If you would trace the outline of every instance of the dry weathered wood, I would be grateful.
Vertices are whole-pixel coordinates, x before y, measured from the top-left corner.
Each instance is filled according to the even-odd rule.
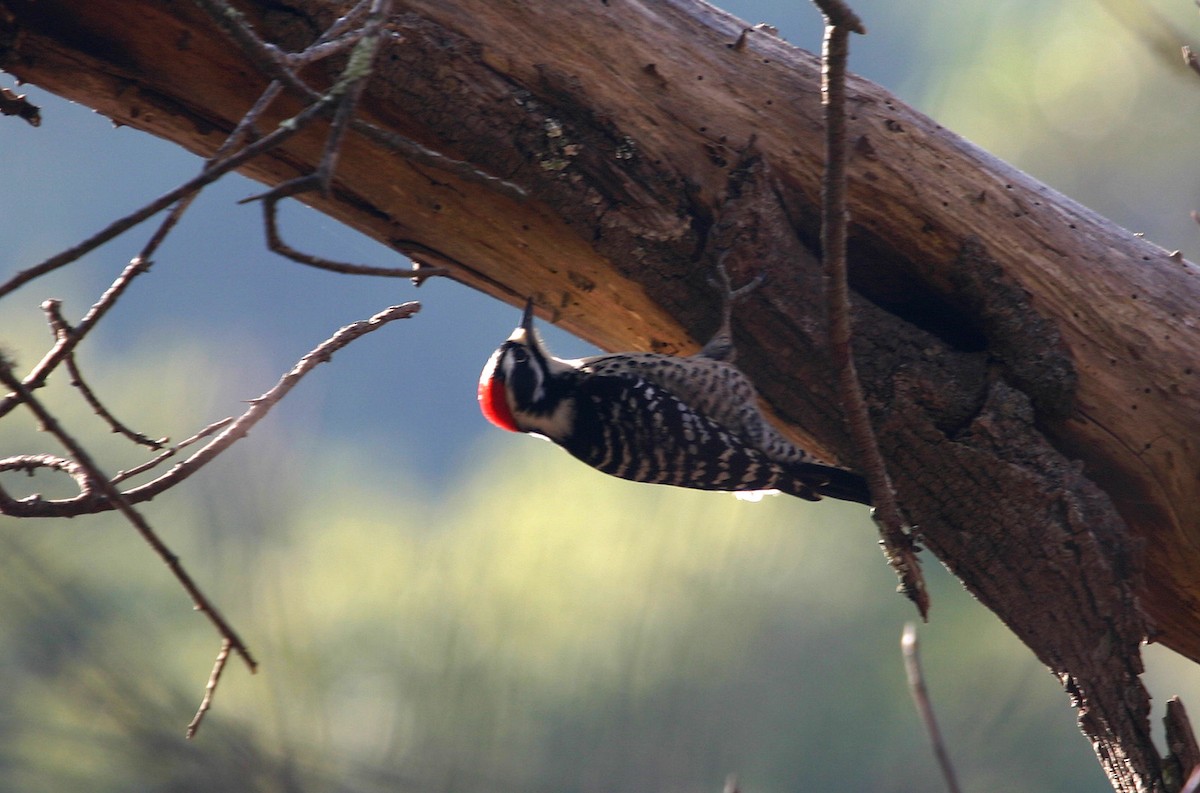
[[[1200,331],[1194,318],[1200,295],[1196,268],[1114,225],[971,146],[864,80],[851,81],[850,268],[856,293],[856,356],[899,496],[930,547],[1056,672],[1079,704],[1083,726],[1119,790],[1158,789],[1159,761],[1149,739],[1148,700],[1140,686],[1138,644],[1144,634],[1200,660]],[[523,186],[532,197],[524,202],[392,155],[359,135],[348,140],[330,198],[306,196],[316,207],[418,258],[451,268],[457,279],[514,302],[529,293],[562,325],[605,347],[686,351],[710,329],[716,298],[705,282],[714,246],[734,247],[729,266],[743,275],[764,270],[771,282],[738,306],[739,359],[796,439],[834,459],[845,457],[846,445],[827,358],[816,249],[821,151],[818,64],[812,56],[709,7],[687,0],[641,3],[415,0],[403,3],[364,105],[369,120]],[[190,3],[134,0],[0,0],[0,68],[200,153],[211,153],[266,82]],[[249,2],[241,6],[267,39],[298,50],[334,14],[328,2],[296,0],[287,9]],[[322,140],[313,132],[246,170],[270,184],[303,173],[320,155]],[[326,85],[338,64],[322,64],[305,75]]]

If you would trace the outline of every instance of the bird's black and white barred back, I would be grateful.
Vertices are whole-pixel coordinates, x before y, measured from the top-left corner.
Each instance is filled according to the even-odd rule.
[[[493,354],[481,375],[478,394],[484,416],[506,430],[541,434],[597,470],[629,480],[707,490],[732,491],[777,490],[813,501],[826,496],[870,505],[870,494],[862,476],[828,465],[788,441],[761,414],[753,386],[733,363],[734,351],[729,330],[729,305],[735,294],[727,290],[722,326],[701,352],[687,358],[654,353],[614,353],[573,360],[556,359],[545,348],[533,326],[533,302],[528,302],[520,325]]]

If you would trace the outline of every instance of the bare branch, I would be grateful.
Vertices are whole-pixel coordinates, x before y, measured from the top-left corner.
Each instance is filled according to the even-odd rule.
[[[866,35],[866,29],[857,14],[845,3],[841,0],[813,0],[825,18],[827,26],[839,28],[862,35]]]
[[[61,425],[57,420],[17,378],[7,360],[0,357],[0,382],[15,392],[19,398],[35,415],[45,430],[54,436],[69,451],[76,464],[84,470],[110,508],[118,510],[132,525],[168,567],[190,597],[196,609],[206,616],[222,637],[245,662],[252,672],[257,668],[257,663],[237,633],[200,589],[183,566],[179,558],[164,543],[144,518],[108,479],[88,453]]]
[[[211,424],[187,439],[166,449],[159,455],[146,462],[127,470],[118,472],[110,480],[115,484],[154,468],[183,449],[217,432],[232,422],[234,417],[227,417]]]
[[[290,56],[283,55],[275,46],[262,41],[245,22],[241,14],[221,0],[195,0],[242,49],[265,74],[280,82],[309,101],[315,101],[321,96],[297,77],[290,67]],[[527,197],[526,191],[517,185],[484,172],[467,162],[454,159],[421,145],[410,139],[356,118],[349,122],[351,129],[389,148],[398,155],[412,160],[416,163],[436,168],[468,181],[483,185],[511,198],[523,200]]]
[[[114,305],[133,279],[147,270],[150,262],[135,257],[75,327],[68,332],[60,332],[60,327],[55,324],[60,316],[60,307],[51,308],[48,301],[41,306],[48,313],[57,342],[23,380],[23,385],[30,390],[41,388],[50,374],[74,349],[101,317]],[[6,415],[21,401],[14,392],[0,400],[0,418]],[[61,320],[61,325],[66,326],[65,320]]]
[[[849,31],[866,32],[855,15],[840,0],[814,0],[826,17],[822,78],[826,146],[825,171],[822,183],[821,243],[825,266],[826,298],[829,313],[831,354],[838,373],[840,395],[852,441],[870,488],[875,508],[873,515],[880,524],[886,559],[900,579],[902,591],[917,607],[922,617],[927,619],[929,600],[912,536],[907,532],[870,419],[869,411],[855,365],[851,345],[852,325],[846,262],[847,211],[846,206],[846,182],[845,79]]]
[[[901,646],[908,685],[915,704],[930,741],[948,790],[952,793],[959,793],[960,789],[954,768],[945,746],[925,684],[920,658],[916,625],[910,622],[905,625],[902,635]]]
[[[65,363],[70,377],[70,384],[77,389],[92,409],[111,429],[114,433],[122,435],[135,443],[157,451],[162,449],[169,439],[165,437],[155,440],[126,426],[120,421],[104,406],[84,379],[73,354],[66,357]]]
[[[0,459],[0,473],[7,471],[23,471],[32,477],[39,468],[65,472],[73,478],[80,491],[79,497],[95,498],[95,486],[87,471],[75,461],[47,454],[34,454],[32,455],[19,455]],[[14,499],[0,485],[0,514],[17,514],[10,510],[20,509],[20,502]]]
[[[279,232],[277,204],[282,199],[305,191],[321,189],[324,180],[318,172],[285,183],[266,193],[243,200],[243,203],[261,199],[268,247],[272,251],[300,264],[343,274],[409,278],[413,279],[418,285],[429,277],[446,274],[450,271],[446,268],[414,266],[410,268],[392,268],[335,261],[297,250],[286,243]]]
[[[204,172],[227,159],[249,134],[259,119],[281,93],[283,86],[278,79],[270,83],[219,148],[206,162]],[[335,53],[362,34],[363,30],[354,31],[358,36],[346,35],[336,41],[330,41],[331,37],[343,33],[345,25],[358,16],[355,12],[367,4],[365,0],[357,8],[335,22],[313,47],[295,57],[298,61],[312,62]],[[198,194],[198,190],[179,199],[137,257],[144,261],[150,261],[159,246],[176,224]]]
[[[308,64],[343,51],[349,46],[354,44],[366,34],[368,26],[362,19],[370,8],[375,4],[375,0],[361,0],[358,4],[343,16],[334,21],[318,40],[301,52],[290,56],[291,62]],[[390,12],[390,8],[384,11],[384,17]]]
[[[205,692],[195,715],[187,727],[186,737],[191,740],[196,734],[204,718],[211,706],[212,701],[231,652],[232,646],[227,638],[222,643],[209,678],[205,687]]]
[[[152,481],[119,494],[129,505],[149,500],[186,479],[250,431],[304,376],[318,365],[329,360],[335,352],[360,337],[392,321],[410,317],[419,311],[420,303],[409,302],[383,310],[369,319],[346,325],[307,354],[269,390],[251,402],[251,407],[235,420],[231,420],[217,436],[187,459]],[[73,498],[58,500],[46,500],[36,496],[0,502],[3,514],[19,517],[68,517],[105,511],[116,507],[116,503],[105,493],[81,493]],[[22,394],[29,392],[23,387],[17,391],[19,401],[23,399]],[[105,480],[105,485],[112,486],[112,480]]]
[[[276,77],[259,103],[278,94],[285,84],[310,96],[316,96],[291,69],[293,63],[304,64],[327,57],[353,44],[354,51],[339,81],[326,95],[336,98],[336,108],[321,160],[313,172],[278,185],[265,193],[244,199],[241,203],[259,200],[263,203],[264,224],[269,249],[298,263],[343,274],[413,278],[419,286],[425,278],[449,272],[434,268],[392,268],[339,262],[299,251],[284,242],[278,230],[277,204],[281,199],[312,190],[328,195],[343,140],[368,79],[390,3],[379,0],[365,0],[337,21],[312,45],[302,52],[283,57],[274,46],[264,43],[244,22],[240,16],[219,0],[199,0],[199,4],[248,52],[256,57]],[[370,4],[371,10],[362,26],[348,32],[342,32]],[[239,130],[247,124],[247,119],[261,111],[257,105],[239,126]]]
[[[167,438],[154,440],[127,427],[107,410],[84,379],[79,369],[73,353],[66,355],[65,361],[71,380],[71,385],[78,390],[95,413],[110,426],[113,432],[125,436],[135,443],[157,450],[163,448]],[[54,299],[43,301],[42,308],[46,313],[57,342],[73,334],[74,330],[61,314],[61,301]]]
[[[185,197],[191,195],[257,156],[278,146],[293,136],[326,111],[331,99],[322,97],[294,117],[283,122],[269,134],[222,160],[211,164],[197,176],[122,218],[113,222],[96,234],[34,266],[18,273],[0,286],[0,299],[26,283],[74,261]]]

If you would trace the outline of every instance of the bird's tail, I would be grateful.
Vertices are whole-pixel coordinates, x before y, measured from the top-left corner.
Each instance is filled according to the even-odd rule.
[[[795,489],[780,486],[784,491],[808,500],[817,500],[822,496],[872,506],[872,499],[866,480],[860,475],[843,469],[812,463],[801,463],[793,466],[790,472],[795,478]]]

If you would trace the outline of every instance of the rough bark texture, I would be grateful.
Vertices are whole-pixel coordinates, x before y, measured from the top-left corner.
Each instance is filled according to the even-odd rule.
[[[901,501],[929,547],[1061,677],[1117,790],[1160,789],[1159,758],[1149,739],[1148,698],[1140,683],[1139,642],[1147,636],[1200,660],[1200,359],[1200,280],[1196,268],[1104,220],[973,147],[864,80],[851,82],[851,259],[859,367]],[[346,142],[331,197],[310,199],[323,211],[431,264],[451,266],[454,278],[515,303],[530,293],[555,322],[604,347],[687,353],[715,322],[716,295],[706,282],[715,246],[735,249],[727,264],[742,277],[764,271],[771,283],[739,304],[736,321],[741,363],[794,439],[850,466],[829,367],[816,245],[821,163],[819,65],[813,56],[694,0],[517,3],[498,0],[398,1],[393,39],[380,59],[363,107],[369,120],[522,186],[532,197],[523,202],[396,157],[357,135]],[[155,0],[0,0],[0,69],[201,153],[211,153],[266,82],[190,3]],[[265,38],[298,50],[334,16],[333,3],[295,0],[240,5]],[[320,154],[320,135],[303,133],[278,155],[254,163],[246,173],[269,184],[305,172]],[[330,82],[337,62],[307,73],[316,86]]]

